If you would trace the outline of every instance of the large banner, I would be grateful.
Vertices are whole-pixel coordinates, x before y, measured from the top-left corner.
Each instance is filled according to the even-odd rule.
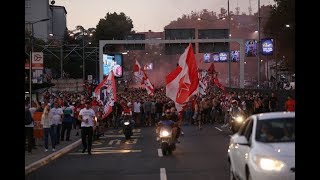
[[[94,92],[94,96],[98,98],[96,99],[104,106],[103,111],[103,118],[107,117],[112,111],[112,107],[114,106],[114,102],[116,102],[117,101],[116,96],[116,87],[115,83],[114,74],[112,70],[111,70],[109,74],[96,88]]]

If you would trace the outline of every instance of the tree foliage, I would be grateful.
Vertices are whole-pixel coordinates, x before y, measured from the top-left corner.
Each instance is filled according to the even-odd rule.
[[[294,72],[295,64],[295,54],[294,56],[295,48],[295,0],[274,0],[275,4],[272,6],[272,10],[271,15],[266,24],[264,28],[265,30],[265,34],[275,38],[276,50],[277,55],[278,59],[284,57],[289,67],[288,67],[290,71]],[[285,26],[289,25],[290,27]]]
[[[133,27],[133,23],[131,19],[122,12],[119,14],[115,13],[117,12],[111,13],[108,12],[105,17],[106,18],[101,19],[96,27],[96,31],[94,34],[94,38],[97,43],[100,40],[123,40],[126,35],[130,33]]]

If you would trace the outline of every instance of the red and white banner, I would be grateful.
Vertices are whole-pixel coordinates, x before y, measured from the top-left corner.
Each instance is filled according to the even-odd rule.
[[[186,104],[192,96],[197,94],[199,89],[199,81],[196,62],[193,50],[191,43],[190,43],[183,54],[180,56],[179,60],[178,65],[175,70],[170,73],[166,76],[166,96],[168,97],[175,102],[176,108],[178,112],[182,111]]]
[[[145,72],[144,69],[142,69],[138,61],[136,60],[135,64],[133,69],[134,75],[137,81],[138,82],[145,85],[145,87],[147,91],[148,95],[153,95],[154,90],[154,86],[153,85],[150,81]]]
[[[213,82],[216,86],[217,84],[217,87],[221,89],[223,92],[224,94],[225,92],[225,88],[219,81],[217,77],[215,77],[213,78]]]
[[[107,77],[97,86],[94,92],[94,96],[98,98],[96,99],[104,106],[103,111],[103,118],[107,117],[112,111],[112,107],[114,106],[114,102],[116,102],[116,87],[115,83],[114,74],[112,70],[111,71]]]
[[[201,72],[200,70],[198,74],[199,78],[199,93],[202,95],[206,95],[206,92],[208,88],[208,74],[206,70],[201,70]]]

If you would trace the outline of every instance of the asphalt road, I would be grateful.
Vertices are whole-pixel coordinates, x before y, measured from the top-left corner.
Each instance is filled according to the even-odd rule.
[[[207,125],[200,131],[194,126],[183,126],[183,131],[185,135],[180,138],[181,143],[177,144],[177,148],[172,155],[163,156],[159,150],[159,145],[156,140],[155,129],[154,127],[139,128],[135,129],[134,135],[131,141],[126,141],[120,129],[112,131],[108,130],[105,135],[99,140],[94,143],[91,155],[81,153],[82,145],[76,149],[43,167],[25,176],[25,180],[101,180],[197,180],[225,180],[229,179],[229,173],[227,159],[227,151],[229,139],[230,138],[228,133],[215,125]]]

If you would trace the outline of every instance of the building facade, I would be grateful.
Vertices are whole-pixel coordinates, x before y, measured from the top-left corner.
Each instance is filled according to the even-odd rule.
[[[56,35],[56,38],[62,38],[66,29],[66,16],[67,12],[65,8],[62,6],[57,6],[49,5],[49,1],[39,0],[25,0],[25,30],[31,32],[32,32],[32,25],[33,27],[33,33],[35,38],[38,38],[47,41],[50,35],[51,34]],[[48,20],[39,22],[37,21],[44,20],[45,19],[50,19]]]

